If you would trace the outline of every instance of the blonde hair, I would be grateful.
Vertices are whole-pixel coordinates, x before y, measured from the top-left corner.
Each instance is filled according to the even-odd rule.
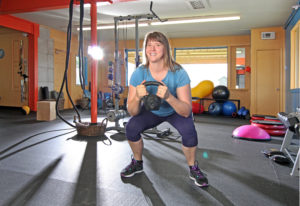
[[[164,54],[163,58],[164,62],[164,66],[168,67],[173,72],[182,67],[176,62],[175,62],[171,54],[171,50],[169,42],[167,38],[164,34],[160,32],[154,31],[155,32],[150,32],[145,35],[145,37],[143,45],[143,63],[146,68],[149,68],[149,62],[148,58],[146,54],[146,47],[148,42],[151,41],[156,41],[161,43],[164,47]],[[175,65],[177,65],[176,69],[175,66]]]

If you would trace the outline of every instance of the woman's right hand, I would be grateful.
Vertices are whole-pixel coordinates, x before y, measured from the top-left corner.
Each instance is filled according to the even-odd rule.
[[[146,89],[146,86],[144,85],[145,79],[141,84],[136,87],[136,95],[139,100],[143,98],[144,96],[148,95],[148,93]]]

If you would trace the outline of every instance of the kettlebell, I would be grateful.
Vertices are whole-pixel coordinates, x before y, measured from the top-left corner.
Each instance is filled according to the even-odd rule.
[[[144,105],[146,110],[150,111],[153,110],[159,110],[161,103],[161,98],[154,94],[150,94],[143,97],[143,99]],[[156,86],[163,85],[162,83],[155,81],[148,81],[143,83],[146,87],[152,85]]]

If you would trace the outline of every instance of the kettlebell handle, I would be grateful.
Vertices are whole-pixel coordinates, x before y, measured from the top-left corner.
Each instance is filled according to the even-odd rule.
[[[147,81],[142,84],[146,86],[146,87],[151,85],[155,86],[164,85],[160,82],[156,81]]]
[[[154,94],[150,94],[145,96],[144,95],[143,102],[144,100],[144,105],[147,111],[155,110],[159,110],[161,103],[161,98]],[[156,86],[163,85],[161,82],[155,81],[148,81],[143,83],[146,87],[152,85]]]

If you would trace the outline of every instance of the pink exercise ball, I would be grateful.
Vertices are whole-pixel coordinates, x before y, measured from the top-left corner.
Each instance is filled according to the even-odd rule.
[[[263,129],[262,129],[259,127],[251,125],[244,125],[235,129],[232,134],[232,137],[241,139],[258,140],[271,140],[271,138],[269,134]]]

